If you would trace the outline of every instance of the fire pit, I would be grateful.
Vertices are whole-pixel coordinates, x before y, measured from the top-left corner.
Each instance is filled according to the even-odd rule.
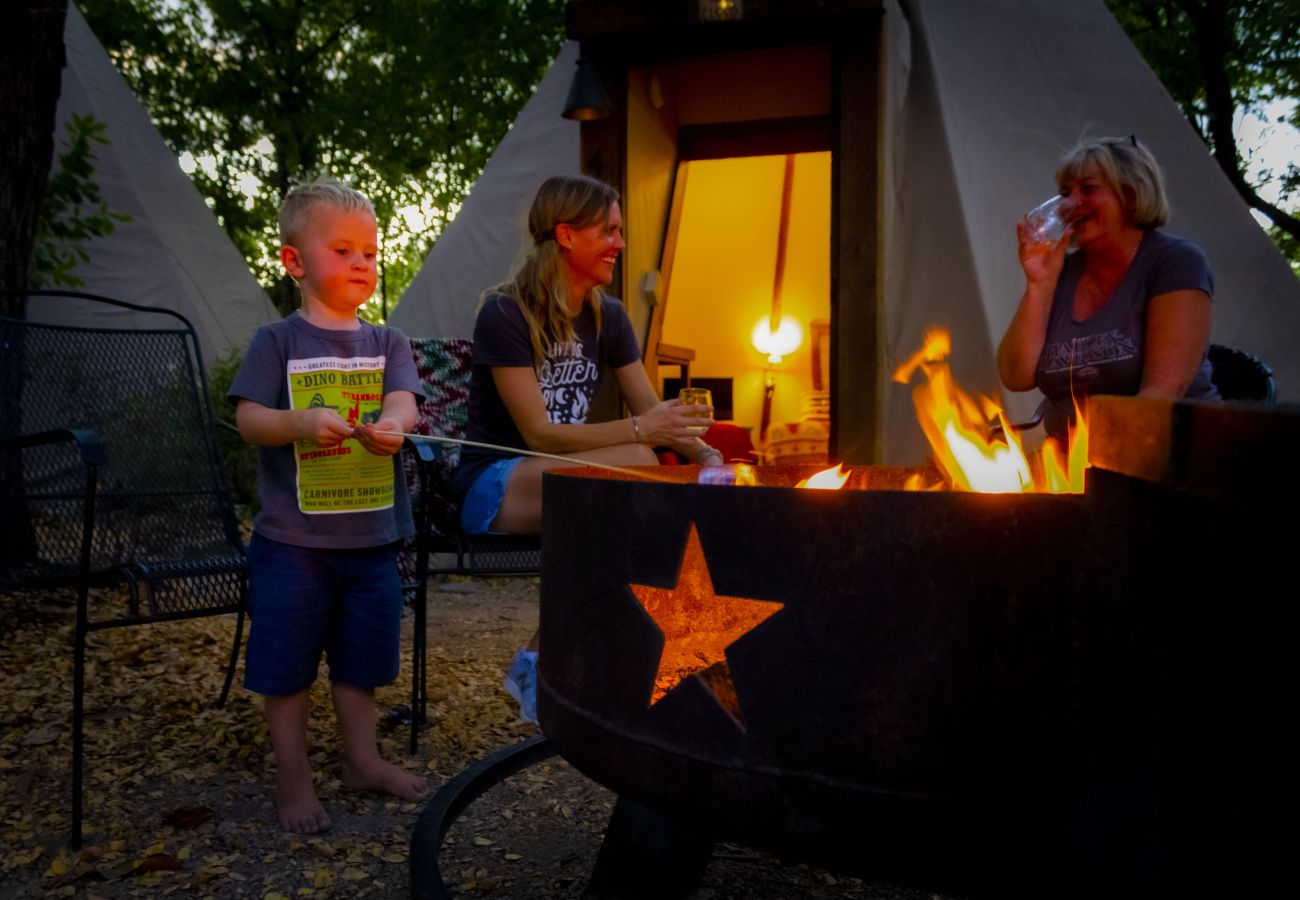
[[[761,469],[758,487],[699,486],[690,468],[672,485],[563,469],[546,474],[539,709],[546,736],[576,768],[642,806],[715,834],[908,883],[996,895],[1103,896],[1134,891],[1150,896],[1219,881],[1232,886],[1277,869],[1253,860],[1248,843],[1268,844],[1272,825],[1295,813],[1290,767],[1295,741],[1280,750],[1269,711],[1293,697],[1275,621],[1296,619],[1256,593],[1227,603],[1219,593],[1235,582],[1259,591],[1282,557],[1242,562],[1241,510],[1274,528],[1283,505],[1250,497],[1191,496],[1177,484],[1156,484],[1116,464],[1123,475],[1094,471],[1085,495],[987,495],[899,490],[911,471],[860,467],[840,492],[795,490],[807,470]],[[1117,438],[1103,443],[1101,455],[1112,459],[1154,451]],[[1255,542],[1275,554],[1282,546],[1271,532]]]
[[[566,758],[589,776],[652,809],[715,826],[720,834],[832,861],[863,861],[887,875],[929,859],[928,871],[942,884],[944,867],[979,868],[993,840],[1017,839],[1026,847],[1062,846],[1062,820],[1041,793],[1071,754],[1069,710],[1078,707],[1078,606],[1099,587],[1095,572],[1060,568],[1060,535],[1089,528],[1081,496],[1001,496],[899,490],[912,470],[856,469],[843,492],[795,490],[809,469],[760,468],[761,486],[738,488],[698,486],[690,469],[678,485],[605,478],[577,469],[546,475],[539,709],[545,732]],[[1104,549],[1115,537],[1100,527],[1085,539]]]
[[[442,897],[436,847],[461,808],[502,777],[555,751],[621,796],[589,887],[598,896],[687,896],[716,839],[733,839],[897,883],[990,897],[1268,896],[1292,879],[1289,851],[1297,812],[1294,766],[1300,747],[1285,719],[1294,705],[1296,612],[1289,587],[1300,492],[1288,475],[1300,453],[1300,409],[1093,398],[1086,494],[984,494],[903,490],[933,481],[929,472],[855,468],[844,491],[797,490],[807,469],[759,468],[756,487],[699,485],[695,468],[677,468],[675,484],[572,469],[546,474],[539,711],[547,740],[509,748],[450,782],[420,817],[412,841],[412,894]]]

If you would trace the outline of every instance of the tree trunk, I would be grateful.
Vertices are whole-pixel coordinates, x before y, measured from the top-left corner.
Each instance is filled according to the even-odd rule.
[[[4,110],[5,125],[0,130],[0,286],[11,289],[26,289],[39,215],[53,153],[54,117],[65,59],[63,36],[68,0],[29,0],[7,11],[5,28],[0,29],[0,57],[6,61],[0,68],[0,105]],[[5,299],[0,311],[7,315],[22,315],[20,299]]]

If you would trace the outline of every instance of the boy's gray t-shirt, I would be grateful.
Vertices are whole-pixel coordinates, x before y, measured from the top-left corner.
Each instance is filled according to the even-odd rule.
[[[1083,270],[1084,255],[1081,250],[1068,255],[1055,289],[1043,350],[1039,358],[1036,383],[1048,400],[1044,425],[1050,435],[1063,438],[1073,414],[1073,396],[1100,394],[1136,395],[1140,387],[1145,358],[1146,315],[1152,297],[1180,290],[1200,290],[1213,297],[1213,278],[1203,249],[1189,239],[1152,229],[1144,235],[1132,262],[1105,307],[1081,323],[1072,317],[1073,297]],[[1205,355],[1185,397],[1189,399],[1217,399],[1208,359]]]
[[[292,545],[323,549],[341,549],[383,546],[411,536],[415,532],[399,456],[383,457],[369,453],[353,438],[326,450],[302,441],[281,447],[258,447],[258,486],[262,507],[254,522],[254,530],[265,537]],[[355,331],[339,331],[315,327],[296,312],[285,319],[260,329],[255,335],[227,395],[230,400],[247,399],[268,408],[281,410],[330,406],[353,425],[378,420],[384,396],[395,391],[422,392],[409,342],[399,330],[364,323]]]

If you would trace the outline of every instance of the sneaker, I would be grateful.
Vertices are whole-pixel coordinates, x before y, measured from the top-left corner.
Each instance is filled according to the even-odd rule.
[[[537,693],[537,677],[536,668],[538,655],[536,651],[529,651],[521,645],[502,684],[506,692],[520,704],[520,718],[534,725],[538,724],[536,703]]]

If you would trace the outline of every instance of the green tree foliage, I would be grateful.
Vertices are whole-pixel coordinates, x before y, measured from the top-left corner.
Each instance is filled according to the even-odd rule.
[[[95,161],[94,144],[108,144],[104,134],[106,126],[91,116],[74,113],[68,122],[57,171],[49,177],[38,223],[30,277],[35,288],[80,287],[85,283],[71,271],[80,263],[90,260],[84,246],[90,238],[111,235],[117,223],[131,221],[131,216],[113,212],[103,200],[98,184],[94,180]]]
[[[1300,128],[1300,0],[1107,0],[1108,6],[1181,108],[1242,197],[1272,223],[1272,236],[1295,266],[1300,267],[1300,218],[1290,210],[1300,190],[1300,170],[1292,159],[1283,171],[1264,170],[1253,183],[1246,173],[1250,147],[1239,147],[1233,133],[1241,113],[1260,113],[1271,101],[1291,101],[1286,123]],[[1261,197],[1260,190],[1272,182],[1280,190],[1278,204]]]
[[[341,177],[368,194],[376,205],[381,235],[381,284],[369,313],[381,317],[413,276],[429,247],[451,217],[563,41],[563,0],[335,0],[326,4],[289,0],[81,0],[83,13],[171,146],[193,169],[192,178],[283,313],[295,305],[291,286],[278,269],[275,214],[279,199],[292,182],[318,173]]]

